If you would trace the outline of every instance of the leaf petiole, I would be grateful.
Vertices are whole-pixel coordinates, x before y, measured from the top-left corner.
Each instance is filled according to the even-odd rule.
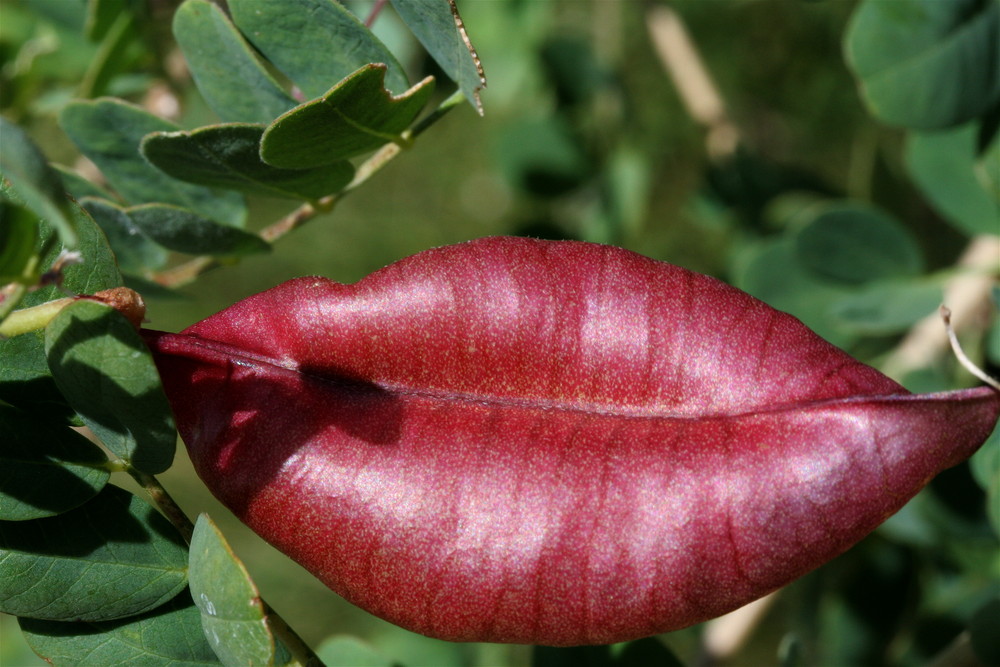
[[[951,323],[951,312],[949,308],[944,305],[940,305],[939,311],[945,326],[949,341],[953,351],[959,362],[973,375],[994,389],[1000,391],[1000,382],[990,376],[981,369],[973,362],[969,358],[965,353],[960,344]]]

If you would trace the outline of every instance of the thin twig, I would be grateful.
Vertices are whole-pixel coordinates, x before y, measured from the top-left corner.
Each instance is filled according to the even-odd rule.
[[[376,0],[376,1],[364,23],[365,27],[370,29],[374,24],[380,13],[386,4],[386,0]]]
[[[193,535],[194,525],[172,497],[154,476],[137,470],[131,466],[126,466],[126,472],[145,490],[157,507],[179,532],[187,544],[190,544]]]
[[[731,121],[721,94],[697,47],[691,38],[680,15],[670,7],[658,4],[651,7],[646,14],[647,28],[661,63],[670,76],[685,107],[692,119],[707,128],[706,149],[711,158],[725,159],[734,153],[740,142],[740,134],[735,124]]]
[[[954,354],[960,363],[973,375],[988,385],[1000,391],[1000,382],[991,377],[982,370],[973,362],[969,358],[965,353],[960,344],[951,323],[951,311],[946,305],[940,305],[939,312],[945,326],[947,336]]]
[[[1000,264],[1000,237],[985,235],[974,238],[957,262],[957,271],[944,287],[943,302],[947,304],[951,312],[951,319],[956,329],[961,330],[970,324],[989,307],[990,291],[996,279],[997,269]],[[937,314],[931,314],[913,326],[901,342],[880,366],[881,371],[898,380],[908,373],[926,366],[948,350],[949,343],[948,336]]]

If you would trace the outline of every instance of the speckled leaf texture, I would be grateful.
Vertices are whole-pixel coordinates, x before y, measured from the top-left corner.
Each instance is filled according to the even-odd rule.
[[[988,437],[1000,411],[1000,394],[986,388],[917,396],[825,342],[796,320],[717,280],[614,247],[500,237],[431,250],[397,262],[350,286],[315,277],[294,280],[240,302],[178,334],[146,333],[198,472],[214,493],[246,523],[340,594],[375,614],[420,633],[451,640],[569,645],[611,643],[676,629],[723,614],[788,583],[848,549],[906,503],[938,472],[967,458]]]

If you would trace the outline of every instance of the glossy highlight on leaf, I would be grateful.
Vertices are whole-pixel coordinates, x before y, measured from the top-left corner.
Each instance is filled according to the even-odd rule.
[[[177,334],[146,332],[195,468],[212,491],[248,525],[352,602],[407,629],[449,640],[574,645],[612,643],[676,629],[723,614],[790,582],[848,549],[901,507],[937,473],[969,457],[990,433],[1000,411],[1000,394],[986,388],[917,396],[819,338],[796,319],[714,279],[617,248],[584,243],[492,238],[421,252],[349,286],[314,277],[297,279],[247,299]]]

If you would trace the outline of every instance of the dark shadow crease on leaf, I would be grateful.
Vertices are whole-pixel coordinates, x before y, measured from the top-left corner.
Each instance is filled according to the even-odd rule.
[[[0,404],[0,464],[0,520],[28,520],[54,515],[77,507],[97,494],[108,480],[110,473],[102,466],[108,459],[100,448],[66,426],[46,422],[10,406]]]

